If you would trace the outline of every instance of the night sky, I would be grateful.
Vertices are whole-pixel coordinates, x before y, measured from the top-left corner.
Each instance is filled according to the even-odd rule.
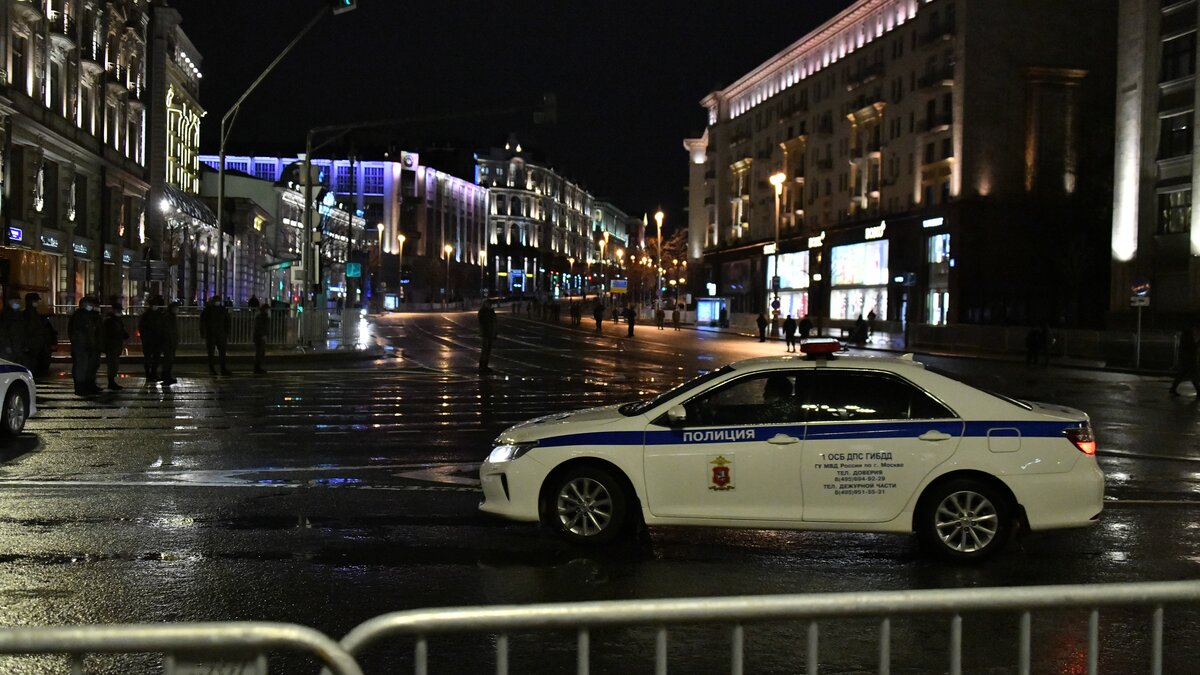
[[[501,145],[512,130],[528,149],[540,150],[548,164],[635,217],[663,205],[669,228],[685,224],[687,165],[681,139],[701,133],[705,120],[698,100],[717,87],[725,86],[828,19],[851,0],[719,0],[580,1],[522,0],[516,2],[360,0],[358,11],[325,18],[244,104],[229,142],[229,153],[300,153],[309,127],[360,121],[533,106],[547,90],[558,96],[558,124],[534,127],[531,114],[482,117],[450,123],[421,123],[381,132],[363,133],[328,148],[331,154],[377,154],[389,146],[411,149],[433,144],[470,150]],[[309,19],[324,0],[168,0],[183,16],[183,27],[202,55],[201,104],[209,111],[202,128],[202,152],[216,154],[221,117],[236,98]]]

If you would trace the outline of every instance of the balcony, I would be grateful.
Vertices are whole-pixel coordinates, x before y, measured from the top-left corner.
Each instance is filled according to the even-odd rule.
[[[851,91],[858,87],[868,83],[884,75],[885,70],[883,62],[877,62],[858,69],[849,74],[847,78],[847,91]]]
[[[921,125],[922,132],[934,132],[948,129],[953,122],[953,115],[948,113],[943,113],[922,120]]]
[[[105,78],[108,90],[114,94],[118,94],[127,90],[127,84],[128,68],[118,65],[113,65],[107,70]]]
[[[791,177],[794,182],[802,185],[805,181],[805,172],[803,166],[799,166],[791,172]]]
[[[75,17],[60,11],[54,14],[50,21],[50,36],[53,43],[63,49],[68,49],[75,46],[77,33]]]
[[[951,65],[932,72],[928,72],[918,79],[918,87],[922,90],[941,87],[949,87],[953,86],[954,78],[954,69]]]
[[[946,23],[931,26],[928,31],[921,35],[919,39],[922,46],[936,45],[953,39],[956,33],[956,29],[954,25]]]
[[[80,52],[81,66],[87,74],[93,76],[104,70],[103,60],[104,49],[103,44],[97,39],[93,32],[85,30],[80,46]]]
[[[15,15],[31,23],[40,21],[46,18],[43,10],[44,3],[39,0],[12,0],[12,8]]]

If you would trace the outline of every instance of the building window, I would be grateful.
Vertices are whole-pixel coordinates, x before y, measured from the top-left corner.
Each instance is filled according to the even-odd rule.
[[[1195,53],[1196,47],[1196,33],[1192,32],[1185,35],[1165,41],[1163,45],[1162,60],[1162,74],[1161,81],[1170,81],[1193,75],[1195,71],[1196,59]]]
[[[1188,231],[1190,226],[1192,193],[1190,189],[1158,194],[1158,201],[1159,209],[1158,234],[1164,234],[1183,233]]]
[[[351,172],[349,164],[340,164],[336,166],[335,175],[335,192],[346,194],[352,192]]]
[[[927,259],[927,263],[940,263],[949,259],[950,253],[950,235],[947,233],[932,236],[928,238]]]
[[[254,169],[256,177],[261,180],[265,180],[274,182],[276,179],[274,163],[257,162]]]
[[[363,172],[363,182],[364,186],[363,190],[364,194],[375,195],[382,195],[384,190],[384,170],[382,166],[365,166]]]
[[[1192,154],[1193,134],[1191,122],[1193,113],[1190,111],[1184,114],[1167,117],[1162,119],[1162,132],[1160,138],[1160,147],[1159,158],[1164,159]]]

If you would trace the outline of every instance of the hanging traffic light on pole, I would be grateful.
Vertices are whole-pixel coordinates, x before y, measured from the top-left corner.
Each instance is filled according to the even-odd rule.
[[[355,10],[357,7],[357,0],[331,0],[332,9],[332,13],[336,15]]]

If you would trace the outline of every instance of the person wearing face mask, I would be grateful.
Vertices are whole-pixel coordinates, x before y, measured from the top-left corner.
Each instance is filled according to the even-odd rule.
[[[124,325],[123,308],[118,302],[114,302],[110,313],[105,319],[102,325],[102,337],[104,349],[106,356],[108,390],[119,390],[123,388],[117,382],[120,365],[120,357],[124,349],[125,342],[130,337]]]
[[[49,373],[51,361],[51,353],[57,343],[58,335],[50,321],[49,317],[39,312],[39,308],[41,299],[39,293],[28,293],[25,297],[25,307],[23,313],[23,317],[25,333],[25,344],[31,371],[37,378]]]
[[[78,309],[71,315],[68,324],[68,332],[71,344],[72,360],[72,371],[75,393],[80,396],[89,396],[100,392],[101,388],[95,385],[95,376],[99,368],[100,338],[100,320],[98,312],[98,302],[93,296],[84,296],[80,301]]]
[[[20,301],[16,296],[6,300],[4,308],[0,313],[0,358],[28,367],[25,340],[25,333],[24,318],[20,310]]]

